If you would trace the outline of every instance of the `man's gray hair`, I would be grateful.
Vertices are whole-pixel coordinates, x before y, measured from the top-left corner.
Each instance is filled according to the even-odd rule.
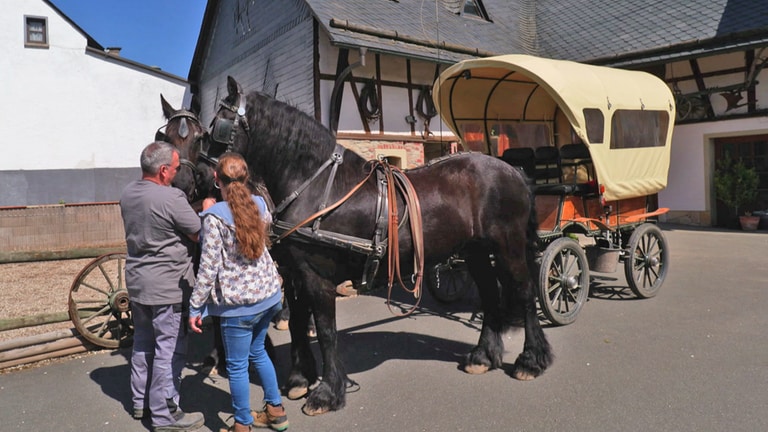
[[[168,143],[160,141],[155,141],[145,147],[141,154],[140,161],[141,168],[144,173],[153,175],[157,173],[162,165],[172,165],[173,155],[177,151],[175,147]]]

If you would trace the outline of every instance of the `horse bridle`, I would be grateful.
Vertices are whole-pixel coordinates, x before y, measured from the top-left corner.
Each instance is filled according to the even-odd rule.
[[[191,120],[202,127],[202,126],[196,115],[192,112],[181,108],[180,110],[176,111],[169,117],[167,122],[158,128],[155,135],[155,140],[158,141],[170,142],[168,135],[163,131],[168,125],[172,121],[179,118]],[[189,168],[190,168],[195,176],[199,175],[199,170],[195,164],[186,158],[180,158],[180,164]],[[197,145],[202,149],[202,142],[205,137],[201,135],[199,138],[198,136],[192,146]],[[189,132],[187,127],[185,132],[181,132],[181,127],[179,134],[182,138],[186,138]]]
[[[235,114],[234,120],[223,119],[217,116],[211,121],[209,137],[211,142],[207,148],[202,148],[200,154],[203,159],[214,167],[218,162],[218,157],[221,153],[234,151],[235,138],[240,126],[248,137],[250,134],[250,129],[246,114],[246,99],[242,93],[238,91],[238,97],[237,104],[227,104],[223,99],[219,103],[219,109],[223,108]],[[211,144],[216,144],[224,146],[225,150],[219,152],[214,155],[211,151]]]

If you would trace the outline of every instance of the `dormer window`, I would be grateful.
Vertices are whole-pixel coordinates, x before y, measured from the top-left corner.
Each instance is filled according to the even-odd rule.
[[[490,21],[488,16],[481,1],[482,0],[465,0],[463,8],[460,14],[462,16],[479,18],[488,21]]]
[[[24,16],[25,24],[25,47],[29,47],[48,48],[47,23],[47,18],[43,17]]]

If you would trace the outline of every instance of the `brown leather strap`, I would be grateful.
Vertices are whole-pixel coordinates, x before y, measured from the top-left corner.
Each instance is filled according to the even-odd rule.
[[[405,174],[398,168],[383,162],[379,162],[383,169],[387,180],[387,193],[390,206],[390,214],[388,224],[389,235],[388,240],[388,287],[387,304],[390,312],[397,316],[407,316],[413,313],[419,305],[421,300],[421,288],[423,277],[424,258],[423,251],[423,233],[420,203],[414,188]],[[404,198],[412,236],[414,256],[414,289],[408,289],[402,279],[400,271],[399,250],[399,238],[398,231],[399,225],[397,203],[397,193],[398,189]],[[403,290],[412,293],[417,300],[414,305],[403,314],[396,314],[391,307],[391,300],[392,288],[395,276]]]
[[[350,190],[347,194],[335,203],[313,214],[289,230],[277,237],[274,243],[278,243],[283,239],[309,223],[333,210],[342,204],[347,200],[358,190],[365,184],[372,175],[374,173],[376,165],[373,165],[367,176]]]

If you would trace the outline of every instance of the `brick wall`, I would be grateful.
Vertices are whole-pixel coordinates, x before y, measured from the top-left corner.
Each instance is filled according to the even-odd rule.
[[[19,207],[0,207],[0,262],[28,261],[52,259],[79,258],[99,255],[103,253],[125,249],[124,231],[118,202],[106,203],[70,204]]]
[[[361,156],[366,160],[371,160],[376,159],[380,156],[395,156],[402,162],[400,168],[404,169],[416,167],[425,164],[424,145],[420,142],[394,141],[378,141],[366,139],[339,139],[338,142],[345,147],[355,152]]]

